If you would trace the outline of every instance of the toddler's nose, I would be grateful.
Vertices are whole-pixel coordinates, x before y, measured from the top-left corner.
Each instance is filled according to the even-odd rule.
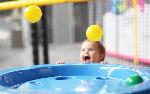
[[[88,53],[89,52],[87,48],[85,51],[85,53]]]

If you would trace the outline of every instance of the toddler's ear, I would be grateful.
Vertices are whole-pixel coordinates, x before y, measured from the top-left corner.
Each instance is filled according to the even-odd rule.
[[[100,61],[104,61],[105,57],[105,54],[101,54],[100,57]]]

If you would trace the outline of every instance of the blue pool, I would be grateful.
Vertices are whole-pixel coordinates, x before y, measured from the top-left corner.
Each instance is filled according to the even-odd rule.
[[[98,64],[61,64],[57,65],[37,65],[30,67],[15,68],[11,69],[4,70],[0,72],[0,94],[52,94],[123,94],[121,93],[130,94],[150,94],[150,69],[148,68],[138,68],[136,69],[125,66],[120,65],[102,64],[104,65]],[[131,86],[127,86],[126,83],[128,77],[134,75],[138,75],[143,78],[143,82],[136,85]]]

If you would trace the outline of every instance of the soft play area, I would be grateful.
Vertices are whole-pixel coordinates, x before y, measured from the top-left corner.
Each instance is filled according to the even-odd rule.
[[[16,9],[21,9],[14,12],[14,16],[19,11],[21,19],[19,25],[16,19],[11,27],[21,25],[21,29],[16,27],[14,31],[12,31],[15,36],[11,37],[15,45],[11,48],[3,49],[0,46],[0,67],[3,69],[0,69],[0,94],[150,94],[150,61],[149,30],[150,17],[148,19],[150,2],[147,0],[13,0],[2,2],[0,2],[0,11],[4,11]],[[21,48],[17,48],[19,43],[16,38],[20,37],[21,33],[17,33],[21,31],[23,35],[27,32],[22,32],[24,30],[31,31],[29,34],[31,35],[30,43],[32,50],[32,56],[27,55],[22,57],[25,59],[19,59],[20,54],[16,55],[16,53],[20,53],[21,50],[23,56],[26,52],[27,47]],[[73,61],[73,58],[77,58],[79,55],[75,45],[74,47],[75,42],[80,42],[81,46],[80,55],[82,54],[80,61]],[[24,65],[24,66],[19,65],[15,66],[10,62],[17,62],[12,60],[20,60],[19,64],[23,63],[21,62],[30,63],[29,60],[33,60],[32,65],[28,66]],[[62,55],[72,59],[71,64],[68,60],[56,62],[54,59],[56,54],[60,54],[57,59],[66,59],[60,56]],[[59,52],[52,51],[49,57],[49,48],[53,46],[51,46],[49,45],[54,43],[53,49]],[[87,13],[89,17],[88,21],[83,16],[87,16],[85,12],[81,13],[85,10],[78,12],[82,9],[87,9]],[[12,49],[14,50],[8,54],[15,57],[2,56],[7,52],[11,51]],[[47,9],[49,4],[51,11],[51,15],[48,16],[48,12]],[[68,44],[73,46],[71,50],[67,48]],[[63,53],[64,47],[68,50],[69,54],[64,51]],[[92,46],[87,45],[87,44],[83,46],[84,43],[91,43]],[[112,63],[115,57],[117,59],[116,63]],[[23,36],[22,42],[29,36],[29,35],[27,37]],[[54,32],[53,33],[49,31],[49,27],[54,27],[50,30]],[[10,59],[7,65],[4,61]],[[65,46],[61,48],[60,44],[64,44]],[[86,25],[82,21],[87,21]],[[75,51],[78,55],[73,55]],[[97,42],[98,46],[93,44]],[[39,52],[39,49],[42,49],[42,52]],[[122,62],[124,61],[128,62],[125,64]],[[54,61],[50,61],[50,56],[51,58]],[[48,34],[52,36],[48,38]],[[81,45],[81,41],[85,40]],[[58,46],[62,50],[57,49]],[[48,22],[53,22],[49,25]],[[5,31],[0,31],[4,34]],[[84,29],[80,30],[82,26]],[[80,15],[84,18],[80,18]],[[8,67],[3,67],[4,65]],[[10,20],[11,18],[6,19]],[[98,48],[100,44],[100,48]],[[30,59],[26,57],[30,57]]]

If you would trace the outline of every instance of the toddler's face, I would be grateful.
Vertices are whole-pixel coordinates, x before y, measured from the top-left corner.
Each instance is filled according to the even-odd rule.
[[[83,43],[81,47],[80,56],[80,62],[86,63],[90,62],[94,62],[97,63],[101,60],[102,56],[100,52],[100,49],[96,43],[88,41],[87,41],[83,42]]]

